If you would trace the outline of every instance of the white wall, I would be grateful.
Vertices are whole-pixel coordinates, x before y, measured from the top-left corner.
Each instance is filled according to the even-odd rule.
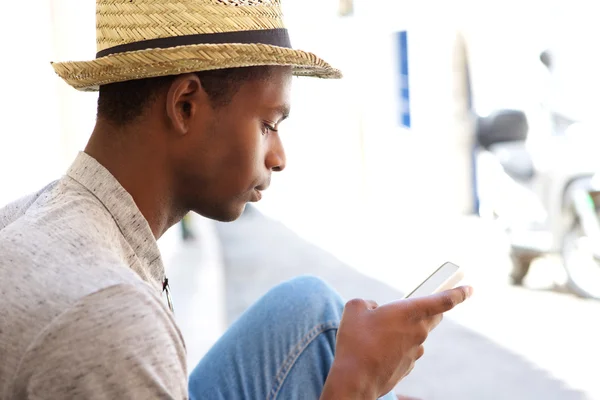
[[[76,0],[35,0],[27,2],[10,2],[3,6],[3,14],[10,15],[0,26],[0,43],[3,49],[0,66],[0,75],[3,81],[0,108],[0,206],[21,196],[39,189],[50,181],[60,178],[85,142],[93,126],[95,110],[95,95],[80,93],[69,87],[54,74],[50,61],[93,57],[95,50],[95,2]]]
[[[69,0],[51,0],[52,6],[52,33],[54,48],[53,61],[70,61],[91,60],[95,58],[96,50],[95,1]],[[61,132],[63,140],[65,159],[70,162],[76,156],[77,152],[83,150],[95,124],[97,93],[80,92],[70,87],[60,79],[56,79],[60,109]]]
[[[310,49],[345,71],[346,79],[336,82],[302,78],[296,80],[293,117],[284,128],[289,160],[288,170],[277,180],[262,207],[273,215],[293,225],[319,231],[324,221],[335,231],[358,209],[407,217],[426,209],[441,213],[458,214],[469,208],[466,148],[464,129],[457,128],[452,69],[455,27],[447,11],[441,10],[432,19],[427,6],[417,2],[356,1],[356,10],[364,15],[361,19],[336,19],[337,0],[288,0],[285,4],[294,44],[298,47]],[[27,62],[13,66],[6,93],[13,93],[19,100],[3,99],[2,115],[11,116],[2,133],[0,144],[0,180],[7,183],[0,196],[0,203],[35,188],[61,174],[86,141],[94,122],[96,94],[76,92],[54,76],[48,60],[91,59],[95,52],[94,1],[54,0],[50,2],[37,0],[42,7],[33,7],[38,31],[22,42],[7,41],[16,53],[24,47],[37,50],[24,52]],[[409,29],[409,40],[413,129],[409,133],[397,127],[395,79],[392,32],[399,29]],[[23,107],[31,91],[21,89],[28,76],[36,76],[36,107]],[[18,28],[20,21],[15,18],[2,27],[6,39]],[[16,2],[16,15],[32,10],[31,3]],[[320,15],[313,13],[318,6],[322,6]]]
[[[292,117],[281,129],[288,156],[288,169],[274,178],[273,185],[259,206],[262,211],[282,221],[308,239],[352,263],[368,258],[369,246],[364,237],[377,242],[396,228],[410,229],[411,224],[431,222],[438,218],[452,218],[471,210],[470,138],[460,101],[464,93],[457,87],[456,26],[452,17],[442,9],[433,19],[426,7],[415,2],[387,3],[393,6],[384,11],[372,3],[357,1],[357,9],[366,11],[362,17],[338,20],[333,12],[328,16],[288,15],[294,46],[313,51],[344,71],[345,79],[335,82],[303,78],[295,81]],[[408,29],[413,127],[410,131],[398,127],[394,31]]]
[[[60,167],[60,131],[57,117],[56,88],[52,69],[49,63],[52,53],[52,45],[49,34],[50,28],[50,3],[40,0],[32,2],[8,2],[3,5],[2,15],[11,17],[3,18],[0,27],[0,46],[2,50],[0,57],[0,76],[2,80],[2,90],[0,97],[0,206],[27,193],[38,189],[57,176]]]

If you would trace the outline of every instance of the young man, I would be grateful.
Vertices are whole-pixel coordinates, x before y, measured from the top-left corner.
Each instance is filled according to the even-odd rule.
[[[218,221],[232,221],[240,216],[247,202],[259,200],[273,173],[285,169],[285,155],[277,128],[288,115],[292,75],[338,78],[341,73],[312,54],[292,49],[282,23],[279,0],[97,0],[98,56],[94,61],[53,64],[57,73],[77,90],[100,90],[97,123],[88,144],[62,179],[0,210],[0,356],[0,398],[5,399],[130,398],[263,399],[374,399],[387,394],[423,354],[422,343],[448,310],[468,298],[470,288],[460,288],[438,295],[380,306],[370,301],[354,300],[345,305],[327,285],[315,278],[300,278],[277,286],[235,323],[193,371],[188,382],[184,344],[169,308],[167,283],[156,239],[191,210]]]

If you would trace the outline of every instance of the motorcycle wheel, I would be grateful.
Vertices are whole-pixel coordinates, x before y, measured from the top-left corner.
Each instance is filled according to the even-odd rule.
[[[530,268],[532,261],[537,257],[537,253],[535,253],[517,249],[512,249],[511,253],[512,269],[510,276],[510,282],[514,285],[521,286]]]
[[[593,248],[588,238],[584,233],[578,221],[565,236],[563,240],[562,251],[563,264],[568,276],[567,286],[571,292],[584,298],[600,299],[600,261],[594,257]]]

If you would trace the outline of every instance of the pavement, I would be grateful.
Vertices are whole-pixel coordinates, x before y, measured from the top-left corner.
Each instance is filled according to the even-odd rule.
[[[468,280],[476,289],[475,295],[468,303],[449,313],[442,324],[432,333],[426,344],[426,354],[418,363],[416,368],[397,388],[398,393],[430,400],[440,399],[583,400],[600,399],[600,385],[595,366],[600,354],[597,341],[600,336],[600,329],[594,317],[600,314],[600,302],[581,299],[570,294],[561,287],[564,276],[557,260],[547,259],[536,262],[523,288],[511,287],[507,281],[509,262],[506,245],[498,229],[475,218],[467,217],[440,224],[407,224],[396,230],[394,236],[368,231],[356,240],[369,241],[369,257],[356,257],[357,262],[351,262],[357,244],[349,243],[349,250],[329,253],[284,225],[263,215],[250,205],[243,217],[234,223],[215,224],[223,256],[226,325],[236,319],[245,309],[276,284],[298,275],[311,274],[325,279],[347,299],[357,297],[373,299],[381,304],[399,298],[441,261],[451,260],[461,264],[467,270]]]

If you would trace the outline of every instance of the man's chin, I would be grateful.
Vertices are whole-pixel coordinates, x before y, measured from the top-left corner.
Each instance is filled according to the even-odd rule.
[[[241,206],[237,206],[228,208],[219,209],[215,209],[208,211],[201,212],[196,210],[196,212],[204,217],[220,222],[233,222],[240,218],[244,212],[247,203],[243,203]]]
[[[233,222],[239,219],[243,214],[245,210],[246,206],[246,204],[244,204],[241,208],[241,209],[230,212],[231,213],[224,214],[222,219],[219,219],[220,222]]]

